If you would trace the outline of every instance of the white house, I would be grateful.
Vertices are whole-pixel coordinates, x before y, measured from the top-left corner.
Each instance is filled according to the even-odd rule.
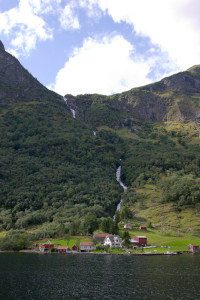
[[[122,247],[122,239],[117,235],[107,235],[104,241],[104,246],[108,246],[106,245],[110,246],[110,248],[118,247]]]
[[[96,250],[95,249],[93,242],[81,242],[80,245],[80,251],[83,252]]]

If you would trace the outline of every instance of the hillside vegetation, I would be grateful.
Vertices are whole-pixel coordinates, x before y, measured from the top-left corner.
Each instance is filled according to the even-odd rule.
[[[199,132],[200,100],[200,67],[198,66],[150,85],[107,97],[102,95],[82,95],[76,96],[66,95],[67,102],[59,95],[45,88],[22,67],[16,59],[1,48],[0,53],[0,158],[0,231],[17,230],[26,230],[37,233],[39,237],[50,237],[61,234],[87,234],[98,228],[106,218],[112,217],[123,194],[122,212],[130,208],[132,213],[121,214],[121,218],[143,223],[149,222],[161,230],[165,228],[175,231],[192,231],[198,234],[200,229],[199,213],[200,195],[200,155]],[[116,180],[116,170],[120,163],[122,167],[122,180],[128,188],[126,194]],[[76,113],[75,119],[69,109],[74,109]],[[113,227],[111,219],[107,219]]]

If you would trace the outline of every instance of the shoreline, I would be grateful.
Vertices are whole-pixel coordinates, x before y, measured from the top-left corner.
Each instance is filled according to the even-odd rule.
[[[174,256],[184,254],[193,254],[192,252],[188,251],[184,251],[178,252],[180,251],[168,253],[165,252],[153,253],[146,252],[142,253],[115,253],[97,252],[68,252],[64,253],[54,252],[42,252],[35,250],[28,250],[12,251],[6,250],[4,251],[0,251],[0,255],[2,253],[20,253],[35,254],[44,255],[48,254],[67,255],[112,255],[135,256],[162,256],[160,255],[169,256]]]

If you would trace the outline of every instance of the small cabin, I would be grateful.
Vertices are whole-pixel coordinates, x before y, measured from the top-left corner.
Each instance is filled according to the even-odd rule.
[[[140,226],[140,230],[145,230],[146,232],[147,228],[146,226],[145,226]]]
[[[125,224],[124,227],[124,229],[132,229],[132,225],[130,224]]]
[[[189,244],[188,249],[193,253],[200,253],[199,245],[195,244]]]
[[[135,236],[134,238],[130,240],[131,244],[133,244],[133,246],[143,247],[147,246],[147,237],[145,236]]]
[[[59,253],[66,253],[68,249],[68,247],[66,246],[58,246],[58,248],[57,248]]]
[[[78,245],[73,245],[72,247],[72,251],[77,251],[75,252],[80,251],[80,247],[79,249]]]

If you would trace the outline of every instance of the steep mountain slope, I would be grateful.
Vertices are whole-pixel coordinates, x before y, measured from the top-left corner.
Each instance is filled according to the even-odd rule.
[[[194,221],[200,217],[199,207],[200,199],[200,188],[199,184],[200,172],[200,141],[199,136],[200,128],[199,124],[200,108],[200,66],[195,66],[188,70],[163,79],[159,82],[142,87],[133,89],[124,93],[110,96],[94,95],[66,96],[71,106],[76,110],[77,116],[100,133],[103,128],[109,128],[119,135],[124,141],[124,150],[122,164],[122,179],[128,188],[123,203],[131,207],[134,214],[134,219],[144,222],[150,221],[157,227],[165,227],[169,230],[193,230],[200,233],[200,222]],[[190,211],[186,219],[182,211]],[[170,208],[167,213],[162,214],[169,205],[170,203]],[[153,214],[157,210],[157,217]],[[164,208],[159,210],[155,207]]]
[[[135,88],[127,92],[120,94],[110,96],[94,95],[82,95],[75,97],[70,95],[66,95],[71,106],[76,109],[77,113],[81,119],[94,126],[102,125],[102,123],[116,128],[127,124],[131,125],[138,120],[145,122],[154,122],[175,121],[179,122],[193,120],[198,120],[200,115],[200,66],[195,66],[187,71],[179,73],[164,79],[159,82],[139,88]]]
[[[200,232],[200,183],[200,158],[199,127],[200,105],[200,66],[196,66],[184,72],[179,73],[164,79],[159,82],[111,96],[95,95],[65,96],[65,100],[59,95],[42,86],[31,74],[21,66],[17,59],[5,51],[3,44],[0,44],[0,128],[0,230],[14,228],[20,229],[41,224],[40,236],[52,236],[60,232],[87,233],[90,223],[97,227],[101,216],[112,216],[123,192],[116,179],[116,169],[121,163],[122,169],[122,180],[128,188],[123,195],[122,215],[132,217],[134,222],[144,222],[151,221],[155,227],[176,230]],[[131,209],[132,214],[125,214],[125,205]],[[189,212],[186,219],[184,212]],[[71,110],[75,111],[75,119]]]
[[[121,189],[115,179],[116,165],[121,154],[119,137],[112,133],[108,134],[102,131],[101,135],[94,136],[93,131],[81,121],[73,118],[70,108],[61,96],[45,88],[22,67],[16,58],[6,52],[0,44],[0,122],[1,126],[0,135],[0,229],[21,228],[36,224],[47,222],[51,228],[44,232],[51,231],[54,235],[58,230],[58,225],[68,226],[72,220],[83,218],[90,213],[98,217],[114,213],[115,208],[120,199]]]

